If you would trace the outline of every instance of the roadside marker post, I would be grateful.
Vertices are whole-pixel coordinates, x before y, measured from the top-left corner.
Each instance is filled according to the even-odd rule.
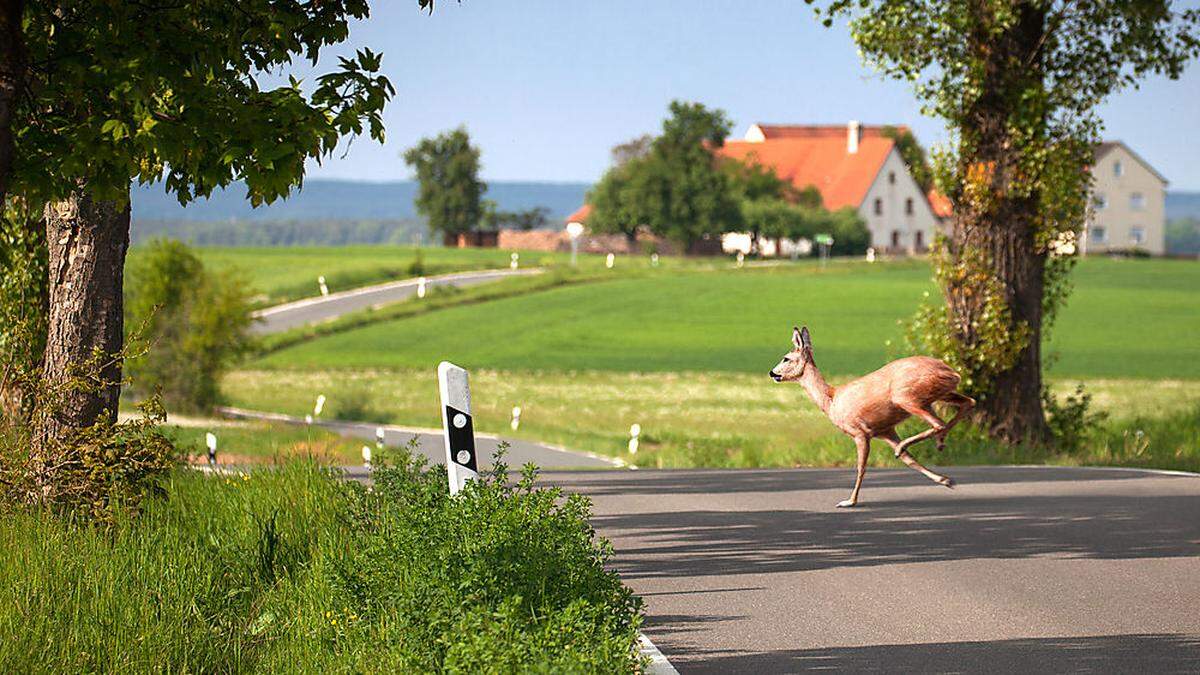
[[[467,370],[444,360],[437,368],[442,411],[442,417],[450,494],[455,495],[465,486],[467,481],[479,477],[472,419],[468,375]]]
[[[512,417],[510,425],[513,431],[518,431],[520,424],[521,410],[521,406],[514,406],[512,410]]]
[[[510,269],[515,270],[519,269],[519,253],[515,252],[511,254]]]
[[[426,294],[426,285],[427,281],[425,277],[420,277],[418,280],[417,293],[417,297],[422,300]]]
[[[325,277],[323,275],[318,277],[318,281],[320,290],[322,296],[329,296],[329,290],[327,286]]]
[[[736,259],[736,265],[739,269],[744,267],[745,255],[743,251],[738,251]]]
[[[210,466],[216,465],[217,438],[215,434],[211,432],[206,432],[206,445],[208,452],[208,462]]]
[[[363,445],[362,448],[362,453],[363,463],[366,470],[370,471],[371,467],[372,451],[369,445]]]
[[[382,426],[376,428],[375,433],[376,444],[376,448],[381,450],[384,448],[385,440],[385,430]]]
[[[635,423],[630,426],[630,440],[628,446],[630,454],[637,454],[641,429],[640,424]]]
[[[608,253],[606,260],[606,268],[611,269],[614,267],[615,259],[615,255],[612,253]]]
[[[652,267],[658,267],[659,263],[659,255],[656,253],[652,253],[650,259]]]

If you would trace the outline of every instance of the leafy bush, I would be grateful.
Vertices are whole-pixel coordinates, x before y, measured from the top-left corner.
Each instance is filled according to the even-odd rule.
[[[146,353],[126,361],[126,369],[134,385],[143,392],[160,391],[164,402],[169,408],[189,411],[206,410],[217,401],[219,378],[231,361],[246,350],[249,342],[250,310],[250,290],[236,274],[220,276],[209,273],[195,254],[183,242],[159,240],[148,245],[149,251],[130,260],[125,291],[127,340],[140,337],[149,342]]]
[[[583,497],[535,487],[536,470],[528,465],[516,485],[510,485],[502,462],[492,474],[472,482],[456,497],[449,497],[444,469],[424,471],[421,462],[408,456],[376,473],[374,492],[364,493],[355,527],[357,538],[346,565],[340,568],[341,582],[364,621],[374,625],[372,666],[400,672],[615,672],[632,670],[637,662],[636,640],[640,619],[640,602],[604,564],[611,554],[611,545],[597,538],[589,523],[589,501]]]

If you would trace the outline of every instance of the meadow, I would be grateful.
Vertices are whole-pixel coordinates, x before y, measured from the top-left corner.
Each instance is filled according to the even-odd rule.
[[[257,305],[268,306],[319,294],[318,276],[324,276],[329,289],[334,292],[392,280],[472,270],[508,268],[513,251],[482,248],[462,249],[389,245],[358,245],[333,247],[311,246],[283,247],[198,247],[194,250],[207,267],[228,274],[239,275],[257,296]],[[518,251],[522,267],[563,267],[569,264],[571,254],[562,252]],[[586,271],[604,268],[605,255],[579,254],[578,267]],[[662,267],[708,267],[711,261],[663,257]],[[650,268],[649,258],[643,257],[621,258],[621,265],[629,267]],[[134,258],[139,254],[140,248],[135,246],[128,253]]]
[[[926,292],[935,293],[926,263],[912,260],[873,265],[842,261],[735,270],[728,262],[718,267],[621,276],[612,280],[545,289],[492,301],[444,307],[301,342],[252,362],[225,379],[224,395],[236,405],[303,415],[318,390],[329,396],[330,415],[337,417],[340,403],[368,401],[379,421],[429,427],[439,424],[434,367],[448,358],[472,370],[477,429],[506,434],[511,407],[522,406],[521,437],[617,456],[642,466],[803,466],[848,464],[853,458],[849,441],[835,431],[797,387],[771,384],[765,373],[788,347],[790,325],[803,322],[813,330],[818,365],[837,383],[904,353],[902,325]],[[1071,463],[1113,463],[1200,468],[1194,418],[1200,404],[1200,296],[1200,266],[1188,262],[1090,259],[1078,266],[1075,291],[1052,331],[1050,380],[1057,394],[1066,396],[1082,381],[1094,397],[1094,408],[1109,415],[1082,451],[1069,454],[1002,450],[964,433],[937,462],[1057,461]],[[626,455],[627,429],[636,421],[643,429],[642,450],[636,458]],[[876,450],[873,462],[888,465],[891,453]]]
[[[252,367],[292,369],[434,368],[440,360],[451,359],[467,368],[510,371],[725,372],[765,373],[788,348],[792,324],[811,328],[818,363],[828,375],[862,374],[904,353],[902,320],[909,318],[926,293],[937,294],[924,261],[901,261],[887,264],[840,262],[824,267],[811,262],[768,268],[686,270],[557,288],[489,302],[453,307],[395,321],[378,323],[280,350],[254,363]],[[1048,351],[1053,357],[1049,373],[1057,377],[1200,379],[1200,265],[1185,261],[1087,259],[1076,269],[1075,290],[1052,331]]]

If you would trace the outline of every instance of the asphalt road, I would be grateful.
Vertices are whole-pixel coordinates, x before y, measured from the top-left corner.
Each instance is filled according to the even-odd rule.
[[[961,485],[951,492],[907,469],[873,470],[867,475],[860,506],[851,510],[833,507],[850,492],[851,470],[558,472],[547,474],[547,480],[592,497],[595,527],[615,544],[614,566],[647,603],[646,633],[680,672],[777,673],[811,670],[885,672],[1122,672],[1167,673],[1200,671],[1200,478],[1133,471],[1068,468],[975,467],[946,469]]]
[[[254,334],[265,334],[274,333],[309,324],[332,320],[347,313],[404,300],[416,294],[418,285],[418,279],[407,279],[354,289],[301,300],[260,310],[253,314],[258,320],[251,329]],[[493,281],[510,276],[541,273],[536,269],[524,270],[496,270],[456,273],[427,278],[427,289],[442,285],[465,287]]]
[[[510,444],[504,461],[515,471],[528,462],[544,468],[598,469],[618,468],[623,465],[612,459],[569,450],[555,446],[516,439],[505,439],[492,435],[476,433],[477,456],[483,460],[482,468],[490,468],[500,441]],[[418,445],[415,449],[433,464],[446,462],[445,447],[441,430],[317,419],[314,424],[340,435],[362,439],[372,445],[376,438],[376,430],[381,427],[385,430],[385,444],[394,447],[405,445],[416,437]],[[306,423],[303,418],[275,413],[269,413],[225,407],[216,409],[222,416],[235,419],[266,420],[300,426]],[[366,478],[360,467],[346,467],[350,476],[357,479]]]

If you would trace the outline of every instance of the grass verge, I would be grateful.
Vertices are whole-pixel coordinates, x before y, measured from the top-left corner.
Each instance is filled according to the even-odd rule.
[[[539,372],[472,370],[474,425],[479,431],[560,444],[570,448],[618,457],[644,467],[747,467],[850,466],[854,460],[853,444],[830,424],[798,386],[772,384],[766,376],[735,373],[619,373],[599,371]],[[1200,380],[1108,380],[1084,380],[1096,410],[1107,412],[1111,418],[1085,439],[1085,448],[1068,455],[1031,451],[1018,454],[956,430],[944,455],[937,455],[929,445],[916,446],[915,453],[936,463],[1011,463],[1038,462],[1123,465],[1200,470],[1200,429],[1194,422],[1200,404]],[[329,418],[338,418],[343,405],[359,411],[367,400],[375,421],[427,427],[440,426],[435,364],[420,370],[244,370],[227,375],[222,390],[233,406],[303,415],[316,391],[327,394]],[[627,454],[628,428],[635,422],[643,428],[638,456]],[[874,466],[893,465],[891,451],[880,443],[871,455]],[[522,407],[520,430],[514,434],[508,427],[513,406]],[[1056,393],[1070,394],[1079,380],[1054,380]],[[901,430],[911,434],[919,423]]]
[[[164,425],[160,428],[191,463],[200,464],[207,462],[206,433],[213,432],[218,438],[217,462],[224,465],[263,464],[282,464],[300,459],[306,459],[329,465],[358,464],[361,460],[361,442],[345,438],[318,427],[298,427],[293,425],[248,422],[234,425],[223,423],[214,424],[211,428]]]
[[[446,493],[444,471],[424,471],[403,455],[393,468],[379,471],[375,493],[341,482],[311,463],[291,463],[272,470],[222,477],[180,469],[169,483],[169,499],[150,502],[140,517],[102,529],[28,512],[5,513],[0,522],[0,669],[4,672],[631,672],[638,666],[636,645],[641,603],[603,566],[611,549],[587,526],[587,501],[535,487],[531,475],[513,487],[492,476],[451,500]]]

